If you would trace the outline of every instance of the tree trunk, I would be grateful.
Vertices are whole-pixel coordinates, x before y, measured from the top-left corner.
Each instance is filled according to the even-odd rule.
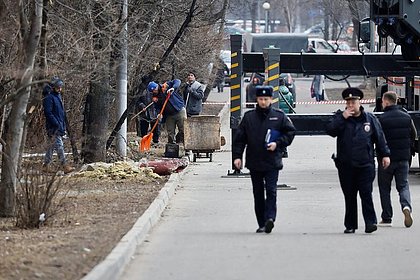
[[[99,2],[95,3],[92,11],[94,28],[103,32],[95,35],[93,41],[95,53],[98,54],[92,64],[98,65],[92,74],[89,91],[86,98],[85,105],[85,110],[83,127],[84,127],[83,133],[84,135],[82,149],[82,158],[85,163],[89,163],[101,161],[106,161],[106,144],[108,123],[109,119],[110,103],[110,82],[109,78],[110,70],[111,53],[107,48],[110,44],[108,35],[112,33],[107,29],[110,24],[111,18],[107,16],[106,11]]]
[[[327,14],[325,14],[324,17],[324,30],[325,28],[324,35],[324,40],[329,40],[330,34],[329,30],[330,22],[330,16]]]
[[[258,3],[257,1],[253,1],[251,5],[251,15],[252,29],[251,33],[256,33],[256,22],[258,7]]]
[[[287,25],[288,32],[292,32],[291,29],[291,25],[290,18],[289,14],[288,7],[284,7],[284,16],[285,14],[284,18],[286,22],[286,27]]]
[[[339,39],[338,36],[338,26],[337,22],[333,22],[332,26],[332,30],[331,39],[335,41]]]
[[[15,193],[17,180],[17,176],[19,172],[19,164],[21,156],[21,148],[24,132],[26,113],[26,109],[29,99],[31,86],[26,86],[31,84],[32,80],[37,47],[38,47],[41,28],[43,5],[42,0],[35,0],[33,13],[30,27],[25,23],[27,21],[22,1],[19,2],[21,14],[21,29],[23,41],[22,48],[23,60],[21,70],[17,73],[22,73],[17,82],[17,89],[20,89],[17,97],[13,103],[10,113],[6,121],[5,129],[3,133],[4,144],[3,149],[2,166],[0,190],[0,216],[5,217],[9,217],[14,215],[15,205]]]
[[[356,46],[356,42],[358,37],[359,31],[359,14],[357,6],[357,1],[351,0],[347,0],[349,9],[352,17],[353,28],[354,28],[352,37],[351,46]]]
[[[109,115],[109,80],[106,74],[100,73],[103,79],[94,79],[91,81],[89,91],[86,98],[84,117],[84,139],[82,149],[82,158],[85,163],[89,163],[101,161],[106,162],[106,144]]]

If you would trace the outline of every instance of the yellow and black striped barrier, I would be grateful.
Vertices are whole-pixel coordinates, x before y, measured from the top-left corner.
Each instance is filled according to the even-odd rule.
[[[265,64],[265,83],[273,87],[273,100],[272,105],[275,109],[279,107],[279,89],[280,67],[280,49],[276,48],[263,48],[263,53]]]
[[[242,115],[242,110],[241,105],[243,81],[242,80],[242,35],[231,35],[231,65],[230,88],[230,129],[236,129],[239,125]]]

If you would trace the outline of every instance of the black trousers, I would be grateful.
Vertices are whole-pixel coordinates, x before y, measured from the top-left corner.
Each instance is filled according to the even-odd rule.
[[[344,166],[337,166],[338,168],[339,179],[345,200],[345,215],[344,224],[347,229],[358,229],[357,194],[359,193],[362,205],[362,212],[365,223],[365,225],[377,224],[377,220],[372,197],[373,185],[373,181],[375,177],[375,168],[373,164],[371,166],[359,168],[360,167]]]
[[[271,170],[262,172],[250,170],[251,179],[253,187],[254,203],[254,208],[257,220],[258,225],[260,228],[264,226],[268,218],[269,219],[273,219],[275,222],[277,210],[277,206],[276,202],[277,198],[277,185],[279,170]]]

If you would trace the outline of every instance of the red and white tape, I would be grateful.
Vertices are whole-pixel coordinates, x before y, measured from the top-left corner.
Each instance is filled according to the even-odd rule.
[[[224,105],[230,102],[203,102],[204,105],[207,105],[205,104],[210,105]]]
[[[333,100],[329,101],[313,101],[301,102],[297,102],[295,103],[301,105],[308,104],[345,104],[346,102],[346,100]],[[368,104],[375,103],[375,99],[363,99],[359,101],[363,104]]]
[[[297,105],[316,104],[345,104],[346,102],[346,100],[330,100],[326,101],[312,101],[296,102]],[[363,99],[359,101],[363,104],[368,104],[375,103],[375,99]],[[205,102],[202,104],[215,105],[224,105],[230,102]],[[257,103],[245,103],[245,105],[254,105]]]

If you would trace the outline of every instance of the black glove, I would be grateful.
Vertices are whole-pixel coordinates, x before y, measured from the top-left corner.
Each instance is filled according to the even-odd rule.
[[[147,106],[143,103],[139,103],[141,104],[138,104],[138,108],[140,112],[141,111]]]

